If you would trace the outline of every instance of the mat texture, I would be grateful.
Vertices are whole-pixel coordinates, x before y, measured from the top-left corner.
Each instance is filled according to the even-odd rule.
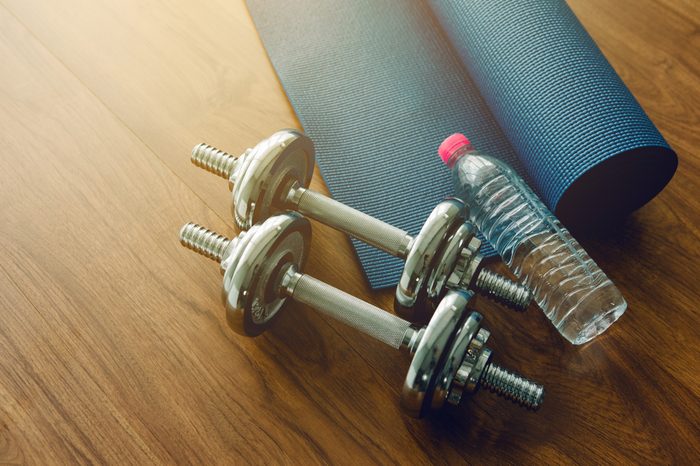
[[[431,2],[388,0],[291,1],[248,0],[248,5],[266,49],[306,133],[315,141],[319,168],[331,192],[336,199],[415,234],[436,203],[453,191],[448,172],[435,154],[440,141],[453,132],[464,132],[482,152],[501,158],[514,166],[549,206],[568,224],[608,221],[638,207],[655,195],[671,178],[678,159],[564,2],[540,0],[503,0],[498,2],[439,0]],[[375,288],[395,285],[403,263],[363,244],[353,242],[370,284]]]

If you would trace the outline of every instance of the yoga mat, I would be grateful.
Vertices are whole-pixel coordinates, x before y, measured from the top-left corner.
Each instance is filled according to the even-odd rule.
[[[644,204],[661,190],[674,173],[678,159],[566,4],[555,0],[504,0],[500,1],[452,0],[419,1],[381,0],[290,1],[248,0],[249,9],[271,60],[306,133],[314,140],[320,170],[334,198],[415,234],[436,203],[453,191],[449,174],[436,155],[437,146],[449,133],[464,132],[482,152],[501,158],[513,166],[567,225],[603,223],[621,216]],[[353,240],[372,288],[396,285],[403,262]]]

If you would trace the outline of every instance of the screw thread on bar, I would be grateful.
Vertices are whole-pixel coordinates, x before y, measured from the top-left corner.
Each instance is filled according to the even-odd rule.
[[[198,253],[216,261],[221,262],[225,251],[231,240],[225,237],[194,223],[188,223],[182,227],[179,233],[180,242],[184,246]]]
[[[529,409],[537,410],[542,403],[544,396],[544,387],[533,382],[517,374],[502,368],[490,362],[484,370],[480,381],[482,386],[502,397],[510,400]]]
[[[192,151],[191,158],[192,163],[197,166],[222,177],[228,179],[232,172],[238,157],[234,156],[207,144],[201,143],[194,147]]]
[[[532,299],[532,294],[528,287],[487,269],[482,269],[479,273],[476,280],[475,286],[478,291],[484,293],[505,305],[517,311],[525,311],[528,307]]]

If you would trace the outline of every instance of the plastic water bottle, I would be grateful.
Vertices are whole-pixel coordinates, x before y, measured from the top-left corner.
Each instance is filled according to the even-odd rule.
[[[627,305],[621,293],[560,222],[544,205],[524,181],[506,164],[497,159],[477,153],[464,135],[454,134],[446,139],[439,148],[439,156],[452,169],[454,185],[458,195],[469,205],[471,219],[515,274],[532,290],[535,300],[562,335],[573,344],[583,344],[602,333],[625,312]]]

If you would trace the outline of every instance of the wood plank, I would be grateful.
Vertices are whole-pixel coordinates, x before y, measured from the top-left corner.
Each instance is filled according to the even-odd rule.
[[[1,368],[13,383],[0,384],[9,408],[0,414],[6,457],[44,460],[49,450],[65,461],[147,462],[279,461],[388,462],[583,462],[697,462],[700,417],[698,277],[699,268],[700,160],[697,11],[671,0],[571,1],[572,7],[682,159],[678,175],[660,196],[605,237],[584,239],[584,245],[621,288],[631,309],[605,336],[581,349],[566,345],[537,310],[515,317],[480,299],[498,359],[547,384],[545,407],[537,414],[519,411],[482,393],[464,408],[424,422],[408,420],[395,405],[407,361],[365,338],[317,318],[299,306],[284,316],[271,334],[252,341],[233,335],[222,322],[216,266],[179,249],[173,235],[182,221],[193,219],[228,233],[228,195],[224,182],[189,165],[187,153],[201,139],[234,152],[281,127],[298,126],[242,2],[165,0],[148,2],[1,0],[47,50],[5,14],[2,25],[2,73],[0,121],[3,156],[0,160],[0,237],[10,306],[21,306],[28,320],[9,315],[0,342],[4,353],[27,354],[18,371],[10,360]],[[346,238],[316,223],[309,272],[346,290],[389,308],[392,292],[370,293]],[[35,373],[33,386],[18,384]],[[36,444],[38,428],[48,439]],[[46,425],[60,427],[52,438]],[[311,186],[325,190],[318,176]]]
[[[232,2],[141,1],[89,2],[71,0],[61,5],[39,2],[7,2],[7,7],[108,107],[180,178],[223,219],[230,219],[230,196],[226,181],[193,166],[189,160],[190,149],[202,140],[233,152],[241,151],[280,128],[299,126],[269,63],[245,8]],[[307,271],[353,294],[361,294],[375,304],[391,309],[394,294],[389,290],[375,295],[371,293],[349,241],[344,235],[322,225],[314,229],[314,250],[332,251],[336,260],[330,261],[325,253],[310,256]],[[363,351],[370,364],[387,374],[393,384],[399,388],[405,368],[385,363],[383,344],[370,342]],[[311,187],[322,192],[329,193],[317,172]],[[231,55],[232,43],[236,51]],[[60,14],[63,9],[71,14]]]
[[[393,428],[401,416],[394,391],[323,320],[307,318],[307,311],[297,306],[272,334],[254,340],[233,336],[224,323],[219,297],[220,278],[216,265],[178,246],[176,231],[191,216],[228,234],[225,224],[187,188],[73,76],[49,54],[5,10],[0,8],[0,60],[12,73],[0,74],[2,135],[0,227],[2,318],[0,337],[2,382],[2,461],[20,458],[32,463],[121,463],[241,461],[267,463],[304,457],[326,462],[388,462],[427,458],[412,442],[410,430]],[[400,365],[400,353],[385,356]],[[374,442],[374,438],[390,439],[387,445]]]

